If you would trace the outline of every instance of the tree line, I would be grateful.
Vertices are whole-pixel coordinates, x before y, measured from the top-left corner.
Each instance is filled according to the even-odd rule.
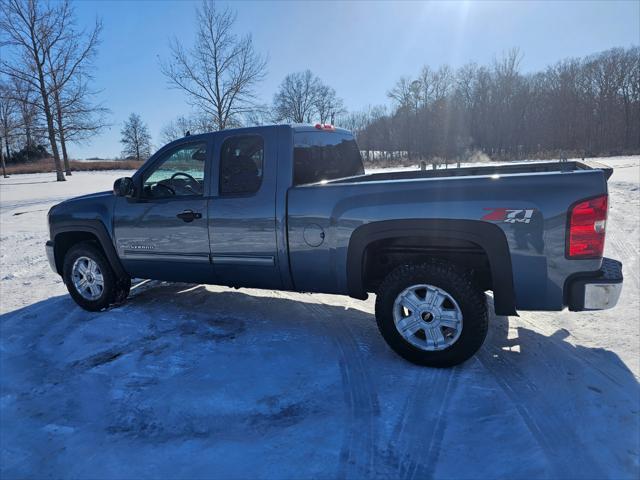
[[[518,159],[527,156],[572,155],[590,156],[640,152],[640,47],[617,48],[583,58],[563,60],[538,73],[521,73],[522,54],[515,48],[488,65],[469,64],[457,69],[445,65],[435,69],[427,65],[414,77],[400,77],[387,93],[391,104],[368,107],[365,111],[348,112],[334,89],[309,70],[287,74],[270,102],[261,102],[255,90],[267,75],[268,57],[256,50],[251,35],[239,35],[235,30],[236,14],[229,8],[218,8],[211,0],[205,0],[196,9],[197,29],[194,44],[189,46],[176,37],[169,42],[169,56],[160,60],[159,67],[169,87],[182,91],[193,112],[171,120],[160,131],[160,141],[165,143],[186,135],[236,127],[274,123],[330,123],[353,130],[368,162],[376,164],[422,160],[435,162],[466,159],[482,153],[493,159]],[[85,141],[105,127],[108,109],[96,102],[91,83],[102,24],[98,19],[90,29],[78,29],[72,5],[66,0],[53,4],[40,0],[0,0],[0,44],[7,53],[0,58],[0,159],[18,162],[52,155],[59,181],[71,174],[66,144]],[[133,112],[121,127],[122,157],[144,160],[151,154],[152,144],[148,128],[141,116]]]
[[[446,65],[435,70],[425,65],[416,77],[401,77],[388,93],[392,108],[376,107],[341,118],[343,125],[357,132],[359,144],[372,162],[377,158],[440,159],[444,161],[465,158],[479,151],[494,159],[518,159],[535,156],[589,156],[640,153],[640,47],[616,48],[582,58],[563,60],[539,72],[523,74],[520,68],[522,54],[515,48],[488,66],[469,64],[456,70]]]

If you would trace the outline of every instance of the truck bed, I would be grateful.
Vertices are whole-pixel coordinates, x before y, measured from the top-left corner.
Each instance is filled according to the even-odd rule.
[[[338,179],[327,183],[335,183],[366,182],[396,180],[405,180],[427,178],[433,178],[477,176],[508,175],[538,173],[563,172],[570,172],[582,170],[589,170],[596,168],[603,170],[607,179],[611,176],[613,169],[599,164],[589,164],[577,161],[562,161],[560,162],[539,162],[508,164],[504,164],[493,166],[477,166],[431,170],[413,170],[373,173],[345,179]]]
[[[607,194],[607,179],[613,172],[608,168],[576,161],[558,162],[536,162],[431,170],[415,170],[375,173],[297,186],[288,190],[288,233],[290,268],[296,289],[344,294],[348,289],[346,264],[351,239],[364,225],[403,221],[410,226],[424,225],[424,231],[436,234],[443,229],[438,222],[444,221],[465,223],[459,229],[464,230],[470,221],[480,228],[488,226],[502,230],[501,236],[508,246],[503,258],[510,261],[517,310],[561,310],[565,304],[564,284],[573,273],[599,271],[602,259],[573,260],[565,257],[567,212],[576,201]],[[528,212],[529,218],[509,221],[503,216],[491,214],[509,211],[521,216]],[[323,248],[311,247],[315,234]],[[442,242],[437,248],[445,248],[448,242]]]

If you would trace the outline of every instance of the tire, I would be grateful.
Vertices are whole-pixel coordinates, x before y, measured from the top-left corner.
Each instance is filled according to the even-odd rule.
[[[380,331],[387,344],[401,357],[417,365],[436,367],[450,367],[460,364],[474,355],[482,345],[487,334],[488,320],[485,294],[475,283],[469,271],[447,263],[433,261],[421,264],[399,266],[386,276],[378,290],[375,308],[377,324]],[[430,301],[432,297],[435,305],[441,298],[443,307],[431,310]],[[408,302],[416,306],[415,313],[404,306]],[[442,326],[441,321],[453,327]],[[399,332],[407,328],[404,336]]]
[[[101,311],[113,304],[123,303],[128,295],[131,284],[130,278],[118,278],[100,248],[92,242],[82,242],[71,247],[65,255],[63,266],[63,280],[73,300],[82,308],[89,311]],[[87,286],[84,288],[79,288],[78,284]],[[95,264],[93,271],[90,267]],[[82,279],[86,280],[83,285]]]

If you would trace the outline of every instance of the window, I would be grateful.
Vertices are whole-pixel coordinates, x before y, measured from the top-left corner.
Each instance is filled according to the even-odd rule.
[[[297,132],[294,137],[294,185],[313,183],[322,181],[364,174],[362,159],[357,144],[351,135],[334,132],[315,132]]]
[[[145,173],[143,188],[143,197],[160,198],[178,196],[203,195],[205,165],[206,159],[206,143],[198,143],[181,146],[169,153],[153,170]]]
[[[262,182],[263,168],[264,142],[262,137],[258,135],[244,135],[227,138],[221,147],[220,162],[220,195],[227,195],[251,194],[258,191]]]

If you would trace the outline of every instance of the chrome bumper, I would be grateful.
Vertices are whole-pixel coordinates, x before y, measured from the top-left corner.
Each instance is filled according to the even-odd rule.
[[[601,310],[613,308],[617,303],[621,293],[623,282],[618,283],[606,284],[585,284],[584,303],[584,310]]]
[[[603,310],[613,308],[617,303],[621,293],[623,284],[622,263],[616,260],[604,258],[601,269],[594,274],[587,274],[574,279],[569,283],[568,298],[568,306],[571,311]]]
[[[56,261],[55,263],[54,243],[51,241],[47,241],[45,245],[45,248],[48,261],[51,268],[55,273],[59,273],[57,270]]]

